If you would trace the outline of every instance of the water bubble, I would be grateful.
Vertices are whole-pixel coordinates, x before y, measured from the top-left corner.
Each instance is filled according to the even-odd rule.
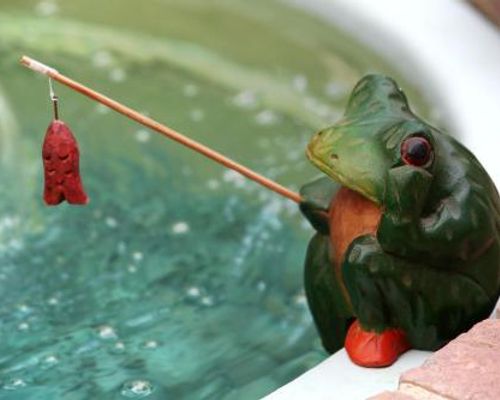
[[[216,190],[220,185],[220,183],[215,179],[211,179],[207,181],[207,187],[211,190]]]
[[[257,114],[255,118],[256,122],[260,125],[271,125],[277,122],[278,121],[278,117],[276,113],[270,110],[264,110]]]
[[[188,85],[184,86],[183,92],[185,96],[189,97],[193,97],[197,95],[199,92],[199,90],[197,86],[193,84],[186,84]]]
[[[52,297],[47,300],[47,302],[48,304],[53,306],[58,304],[59,302],[59,301],[56,297]]]
[[[100,114],[106,114],[110,112],[110,109],[106,106],[100,103],[95,106],[95,110]]]
[[[138,251],[137,251],[133,253],[132,256],[134,260],[134,261],[139,262],[143,260],[143,256],[144,257],[142,252]]]
[[[344,96],[348,93],[349,89],[349,88],[346,84],[338,82],[328,82],[325,88],[325,94],[331,98],[337,100],[341,99]]]
[[[131,264],[130,264],[127,269],[129,273],[136,273],[137,271],[137,267],[135,265]]]
[[[36,5],[35,10],[39,15],[44,16],[50,16],[56,14],[59,10],[59,6],[58,8],[57,4],[52,1],[41,1]]]
[[[113,353],[120,354],[124,352],[125,350],[125,345],[123,342],[119,341],[115,343],[112,350],[113,350]]]
[[[323,103],[322,103],[315,98],[313,97],[308,96],[304,98],[304,107],[308,110],[320,116],[325,117],[329,116],[331,113],[330,107]]]
[[[231,170],[226,170],[223,174],[223,180],[230,183],[234,184],[236,187],[240,188],[244,187],[246,183],[246,179],[239,173],[235,171]]]
[[[117,338],[117,335],[115,331],[112,326],[107,325],[103,325],[103,326],[98,327],[98,332],[99,336],[103,339],[113,339]]]
[[[31,312],[31,308],[28,305],[24,304],[20,304],[18,307],[20,312],[25,313],[23,314],[27,314]]]
[[[129,381],[124,383],[122,387],[121,392],[122,396],[129,398],[134,398],[134,399],[146,397],[152,393],[154,389],[152,383],[146,380],[135,380]]]
[[[122,82],[126,79],[126,75],[125,71],[121,68],[115,68],[113,69],[112,69],[109,75],[109,77],[112,81],[117,82]]]
[[[151,132],[145,129],[141,129],[136,132],[135,137],[138,142],[144,143],[148,142],[151,136]]]
[[[199,297],[201,293],[200,289],[197,287],[194,286],[189,288],[186,291],[187,295],[191,297]]]
[[[100,346],[100,343],[96,340],[92,340],[88,341],[81,346],[77,348],[76,348],[74,353],[78,355],[90,352],[96,349]]]
[[[307,89],[308,83],[307,78],[303,75],[297,75],[293,77],[292,83],[292,87],[297,91],[302,93],[303,92]]]
[[[183,234],[188,232],[190,228],[189,229],[189,225],[185,222],[181,221],[180,222],[174,223],[172,227],[172,232],[175,234]]]
[[[149,340],[145,342],[143,347],[146,349],[154,349],[158,347],[158,342],[154,340]]]
[[[117,252],[122,255],[126,252],[127,248],[127,246],[125,242],[121,241],[117,243]]]
[[[42,367],[45,369],[47,369],[52,367],[59,363],[59,360],[56,356],[52,355],[48,355],[42,359]]]
[[[200,109],[195,109],[191,111],[190,111],[189,115],[192,121],[198,122],[204,119],[205,115],[204,111]]]
[[[60,275],[61,279],[66,280],[68,280],[70,276],[67,272],[64,272],[60,273]]]
[[[201,300],[201,304],[207,306],[212,306],[214,303],[213,298],[209,296],[204,296]]]
[[[57,357],[53,355],[48,355],[50,356],[45,357],[44,362],[48,364],[54,364],[58,362],[59,361]]]
[[[25,381],[19,378],[15,378],[10,380],[3,385],[3,388],[6,390],[15,390],[21,388],[28,386],[27,385]]]
[[[101,68],[109,66],[113,61],[113,59],[111,55],[108,51],[102,50],[95,52],[92,58],[92,61],[95,67]]]
[[[22,241],[18,239],[12,239],[8,242],[7,246],[13,250],[20,250],[22,249],[24,245]]]
[[[307,299],[304,292],[301,292],[294,296],[294,303],[297,305],[302,306],[307,305]]]
[[[105,220],[106,225],[110,228],[116,228],[118,225],[118,223],[116,219],[112,217],[107,217]]]
[[[257,104],[257,98],[255,93],[249,90],[245,90],[237,94],[232,100],[233,104],[241,108],[252,109],[250,108],[255,108]]]
[[[131,319],[127,321],[126,320],[126,325],[130,327],[136,327],[147,324],[151,323],[155,319],[156,313],[146,313],[148,314],[143,314]]]
[[[19,324],[17,328],[20,331],[25,331],[29,329],[29,324],[25,322],[23,322]]]
[[[267,286],[265,282],[263,281],[259,281],[257,285],[257,290],[261,292],[263,292],[266,288]]]
[[[10,229],[16,226],[19,222],[19,218],[17,217],[12,217],[8,215],[0,219],[0,232]]]

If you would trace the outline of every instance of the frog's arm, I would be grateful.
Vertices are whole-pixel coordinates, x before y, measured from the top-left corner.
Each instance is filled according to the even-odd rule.
[[[407,334],[412,346],[418,349],[431,350],[435,349],[462,332],[470,328],[474,323],[487,317],[493,308],[497,298],[489,295],[475,280],[459,272],[454,272],[433,268],[419,261],[410,261],[387,253],[383,250],[375,237],[367,235],[356,238],[347,251],[342,268],[343,277],[350,296],[355,313],[362,325],[371,330],[382,331],[388,327],[395,326],[403,328]]]
[[[328,217],[329,207],[334,196],[340,187],[340,185],[328,177],[323,176],[301,187],[300,194],[303,200],[299,206],[301,211],[315,229],[320,233],[324,235],[329,235]]]
[[[402,166],[390,170],[387,182],[385,198],[385,208],[378,231],[378,238],[382,246],[386,251],[404,256],[417,256],[426,253],[437,259],[454,255],[458,258],[465,260],[477,256],[481,249],[491,241],[492,223],[492,218],[488,209],[488,204],[480,199],[481,193],[471,187],[467,180],[458,181],[450,190],[449,195],[442,199],[434,206],[434,210],[425,210],[430,193],[431,184],[433,177],[430,173],[423,169],[409,166]]]
[[[309,307],[324,347],[330,353],[334,353],[343,346],[348,326],[353,317],[351,306],[347,301],[343,294],[343,283],[339,281],[332,267],[332,249],[329,243],[329,237],[318,233],[316,233],[311,240],[308,247],[305,263],[304,278],[304,286]]]

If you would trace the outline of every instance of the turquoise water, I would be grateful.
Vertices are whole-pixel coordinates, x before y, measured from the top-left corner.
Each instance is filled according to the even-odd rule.
[[[382,61],[335,29],[282,3],[267,1],[160,0],[140,3],[129,0],[43,1],[3,0],[0,6],[0,288],[0,399],[259,399],[326,358],[311,322],[302,288],[302,262],[311,230],[299,215],[296,205],[60,86],[55,87],[60,98],[61,118],[71,126],[80,143],[82,176],[92,203],[85,207],[45,207],[41,201],[42,181],[40,146],[51,115],[46,80],[17,65],[20,54],[27,53],[222,152],[295,190],[317,174],[302,155],[306,141],[315,130],[334,121],[340,114],[350,87],[364,74],[371,71],[392,72]]]

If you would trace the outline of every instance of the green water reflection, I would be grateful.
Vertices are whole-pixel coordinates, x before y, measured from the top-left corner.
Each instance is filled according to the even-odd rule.
[[[222,168],[57,85],[63,119],[71,126],[80,142],[84,183],[91,198],[90,206],[46,208],[42,205],[40,145],[51,114],[46,80],[16,65],[20,54],[27,53],[223,152],[294,189],[316,174],[303,157],[304,146],[313,131],[337,119],[350,88],[363,74],[372,71],[392,72],[383,62],[333,28],[282,3],[265,0],[251,1],[161,0],[142,2],[127,0],[44,1],[2,0],[0,7],[0,319],[0,398],[13,399],[257,399],[325,359],[309,317],[302,288],[302,262],[310,231],[294,205]]]

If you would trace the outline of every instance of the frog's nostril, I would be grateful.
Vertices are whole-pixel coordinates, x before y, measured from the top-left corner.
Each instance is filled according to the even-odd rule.
[[[339,158],[337,154],[333,153],[330,153],[330,159],[333,160],[337,160]]]

